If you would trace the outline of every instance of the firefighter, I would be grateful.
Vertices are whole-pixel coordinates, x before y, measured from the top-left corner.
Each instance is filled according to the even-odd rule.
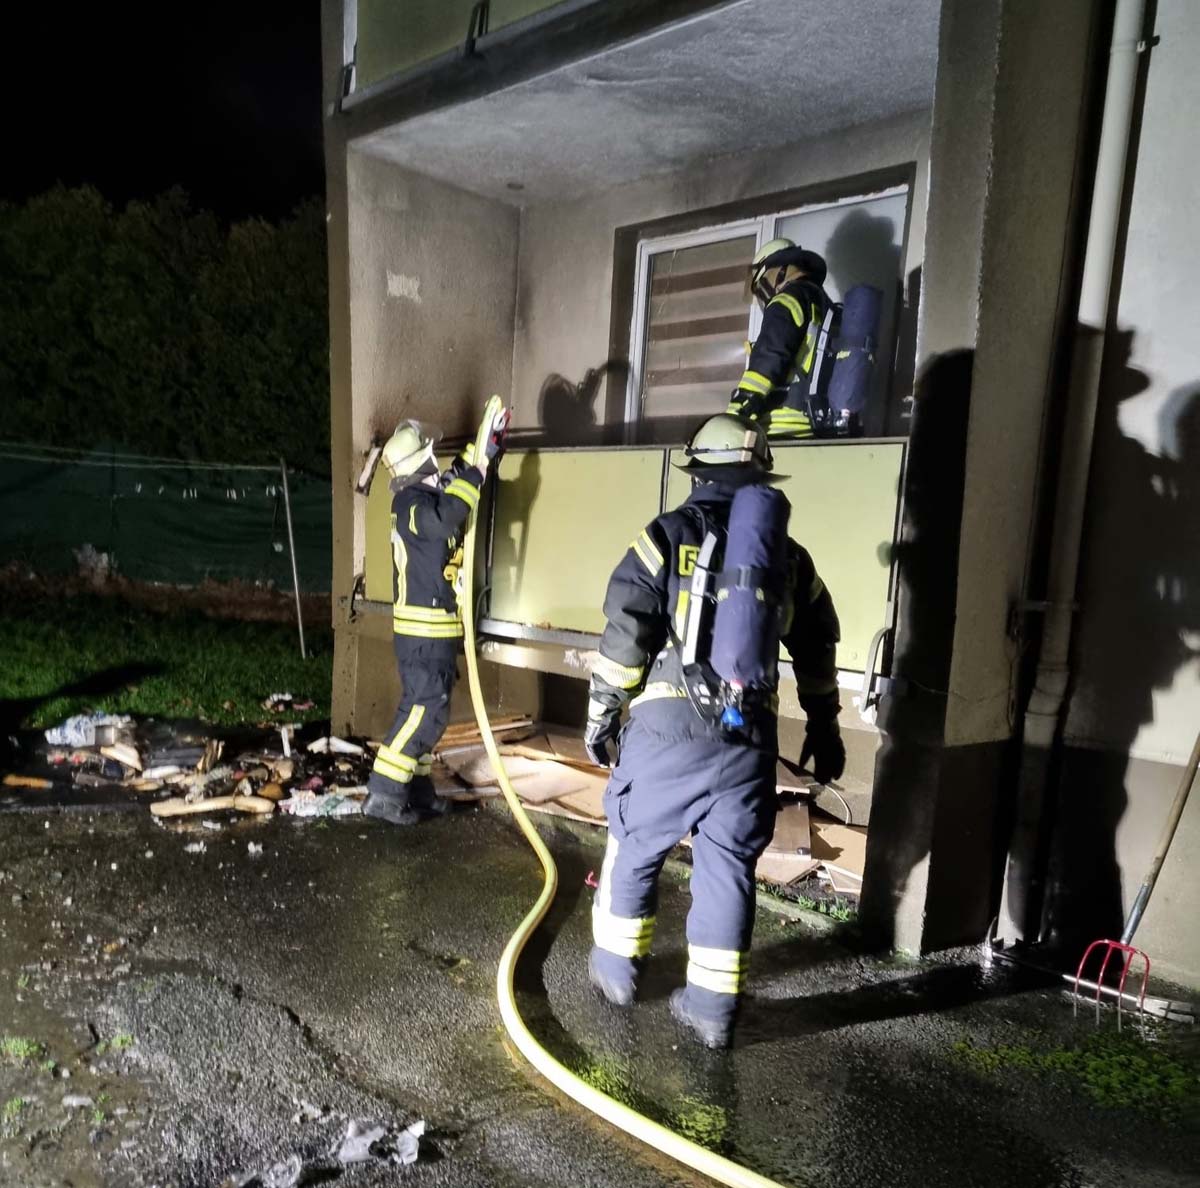
[[[693,835],[692,905],[687,920],[687,985],[671,996],[671,1012],[708,1047],[728,1047],[745,975],[753,921],[754,867],[773,835],[776,815],[777,701],[772,688],[755,708],[746,707],[746,731],[733,738],[698,707],[685,674],[692,577],[702,542],[712,533],[723,543],[733,501],[741,486],[771,482],[772,453],[761,425],[720,413],[700,426],[686,452],[693,488],[688,501],[650,523],[633,542],[610,579],[604,606],[607,621],[590,682],[585,746],[594,762],[610,766],[609,746],[620,736],[619,757],[604,795],[610,836],[593,907],[593,946],[589,958],[589,980],[613,1005],[632,1005],[654,932],[657,879],[668,852],[687,834]],[[840,632],[834,607],[808,553],[784,533],[781,552],[784,575],[773,662],[781,639],[792,659],[802,706],[808,719],[801,763],[813,761],[818,782],[839,778],[846,758],[839,732],[835,648]],[[631,713],[622,731],[619,716],[628,702]]]
[[[819,254],[806,250],[785,238],[777,238],[764,245],[755,255],[750,267],[749,292],[764,310],[759,335],[750,348],[747,365],[726,411],[762,423],[770,437],[809,438],[815,434],[808,409],[809,385],[815,362],[819,335],[830,301],[822,286],[826,275],[826,263]]]
[[[364,813],[397,825],[409,825],[446,810],[449,803],[436,796],[431,777],[432,753],[447,725],[463,626],[454,589],[463,558],[461,541],[464,524],[477,505],[488,466],[501,450],[509,415],[494,397],[477,436],[441,475],[434,459],[434,440],[414,420],[401,423],[384,448],[381,461],[391,476],[392,491],[391,534],[393,561],[393,639],[403,692],[395,719],[375,757]]]

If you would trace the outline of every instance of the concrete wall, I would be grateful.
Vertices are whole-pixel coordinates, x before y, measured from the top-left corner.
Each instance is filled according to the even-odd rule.
[[[919,112],[882,123],[863,126],[771,151],[707,160],[681,172],[664,174],[610,189],[580,201],[529,205],[522,214],[521,251],[513,373],[516,424],[533,427],[538,424],[538,395],[547,377],[558,374],[577,384],[589,368],[597,368],[608,359],[612,302],[614,238],[618,228],[914,162],[916,166],[905,275],[919,267],[923,251],[929,112]],[[597,417],[603,420],[603,391],[596,398]]]
[[[901,680],[881,708],[880,724],[887,736],[878,761],[863,917],[883,942],[917,950],[982,939],[992,915],[1013,727],[1019,649],[1009,633],[1010,611],[1022,596],[1028,574],[1042,429],[1062,326],[1068,311],[1072,221],[1076,203],[1094,6],[1086,0],[1039,5],[1023,0],[944,0],[930,154],[930,190],[918,342],[918,381],[899,555],[900,595],[894,672]]]
[[[387,436],[400,418],[413,417],[438,428],[445,436],[469,434],[488,394],[498,392],[507,400],[510,390],[519,215],[513,208],[461,191],[352,150],[344,157],[345,211],[344,284],[334,286],[345,304],[334,321],[349,327],[348,343],[335,331],[336,346],[349,356],[338,360],[333,388],[335,507],[335,598],[348,595],[353,574],[362,572],[365,548],[366,497],[346,495],[373,435]],[[350,623],[341,604],[335,616],[334,722],[377,737],[391,720],[398,689],[391,652],[390,627],[361,617]]]
[[[1077,679],[1066,732],[1072,751],[1063,792],[1077,819],[1091,821],[1086,837],[1065,852],[1064,862],[1107,872],[1089,883],[1107,918],[1120,918],[1137,892],[1200,724],[1200,352],[1196,332],[1200,240],[1195,231],[1194,198],[1200,190],[1200,159],[1182,147],[1195,141],[1194,114],[1200,107],[1200,77],[1194,66],[1200,46],[1200,7],[1188,0],[1158,0],[1155,32],[1161,37],[1147,64],[1145,97],[1116,311],[1117,336],[1106,357],[1090,488],[1076,653]],[[1137,940],[1162,970],[1200,985],[1200,795],[1193,795]]]

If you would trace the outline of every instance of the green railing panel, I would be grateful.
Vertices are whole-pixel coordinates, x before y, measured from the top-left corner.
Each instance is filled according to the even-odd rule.
[[[863,671],[873,634],[885,625],[890,581],[891,561],[904,453],[903,443],[859,443],[774,446],[776,471],[789,476],[778,485],[791,501],[790,536],[806,547],[834,599],[841,625],[842,641],[837,652],[840,669]],[[688,495],[689,479],[672,466],[667,493],[668,507],[678,506]]]
[[[412,68],[447,51],[463,46],[475,0],[358,0],[357,33],[358,37],[357,66],[358,88],[365,88],[389,76]],[[509,24],[554,5],[559,0],[491,0],[488,30],[494,32]]]
[[[496,493],[489,616],[497,620],[546,629],[599,633],[604,625],[602,605],[609,576],[633,537],[659,513],[665,449],[584,449],[510,452],[502,459]],[[808,548],[835,601],[843,629],[838,658],[840,668],[860,672],[865,666],[872,636],[887,622],[892,548],[904,454],[903,442],[776,446],[776,468],[788,477],[779,484],[792,503],[790,535]],[[391,600],[390,501],[387,474],[378,472],[367,504],[367,598],[384,603]],[[672,466],[667,483],[666,507],[678,507],[689,491],[689,478]]]
[[[490,613],[494,619],[545,628],[600,633],[604,625],[602,606],[609,576],[639,530],[658,513],[664,451],[650,448],[641,450],[516,451],[505,455],[500,466],[494,526]]]

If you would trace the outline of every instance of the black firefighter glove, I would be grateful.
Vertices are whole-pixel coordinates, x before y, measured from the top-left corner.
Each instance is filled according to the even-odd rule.
[[[827,784],[841,777],[845,768],[846,754],[837,719],[839,707],[836,694],[825,700],[818,705],[804,706],[808,718],[799,762],[802,769],[812,760],[813,774],[818,783]]]
[[[733,391],[728,408],[729,412],[745,420],[760,420],[767,412],[767,400],[763,395],[750,393],[740,388]]]
[[[620,726],[620,708],[609,709],[593,704],[590,708],[591,712],[588,719],[583,738],[585,749],[591,762],[601,767],[608,768],[613,767],[613,758],[608,745],[618,737]]]

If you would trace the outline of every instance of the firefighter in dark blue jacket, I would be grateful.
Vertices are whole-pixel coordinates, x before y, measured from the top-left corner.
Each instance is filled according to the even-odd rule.
[[[753,257],[749,280],[751,294],[764,309],[760,331],[750,350],[747,366],[731,398],[727,412],[762,423],[770,437],[811,438],[814,432],[808,410],[809,383],[815,366],[820,330],[831,301],[822,286],[826,275],[826,263],[820,255],[797,246],[790,239],[780,238],[768,242]]]
[[[608,767],[610,745],[620,735],[619,758],[604,796],[610,836],[593,908],[594,945],[588,962],[591,981],[615,1005],[631,1005],[654,932],[657,878],[668,851],[690,833],[693,838],[692,907],[687,920],[687,986],[671,996],[671,1011],[709,1047],[728,1046],[746,972],[753,920],[754,867],[773,835],[776,815],[777,699],[770,688],[742,738],[734,739],[700,712],[685,675],[691,577],[708,534],[722,538],[738,489],[771,480],[772,455],[761,425],[720,413],[699,428],[687,450],[694,491],[681,507],[658,517],[635,539],[610,579],[604,606],[607,621],[590,684],[586,746],[593,760]],[[801,705],[808,718],[801,764],[813,760],[818,782],[839,778],[846,758],[839,732],[835,648],[840,632],[834,607],[807,551],[785,537],[785,579],[778,635],[792,658]],[[620,732],[621,708],[632,702],[628,722]]]
[[[477,436],[441,475],[434,459],[434,440],[414,421],[403,422],[385,445],[381,460],[392,478],[391,538],[393,562],[393,625],[394,647],[402,685],[401,701],[392,726],[375,756],[364,813],[400,825],[413,824],[449,806],[435,795],[431,776],[432,754],[447,725],[463,627],[455,587],[462,561],[462,528],[477,505],[488,465],[501,449],[508,414],[493,397]]]

